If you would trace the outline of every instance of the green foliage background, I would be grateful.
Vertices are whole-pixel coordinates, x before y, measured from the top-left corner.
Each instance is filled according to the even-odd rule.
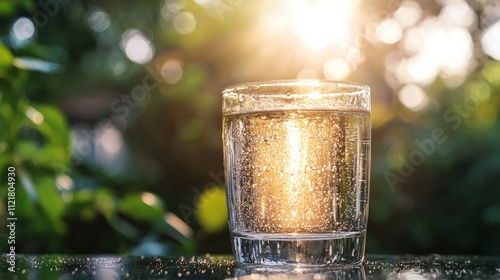
[[[271,59],[259,54],[260,41],[254,29],[265,5],[258,1],[227,1],[213,11],[191,1],[50,1],[53,13],[46,11],[36,0],[0,1],[0,173],[1,183],[0,220],[1,250],[6,250],[6,222],[7,167],[16,167],[16,204],[18,253],[114,253],[159,254],[228,253],[230,248],[223,189],[220,104],[222,87],[239,82],[293,78],[304,68],[321,69],[326,56],[310,54],[304,49],[290,50],[295,42],[265,42],[278,45],[278,54]],[[389,87],[384,78],[385,58],[397,45],[383,46],[366,42],[363,46],[364,60],[347,79],[371,85],[373,94],[372,169],[368,253],[407,253],[500,254],[500,123],[497,118],[500,105],[500,62],[481,54],[463,83],[450,87],[439,77],[426,88],[429,104],[422,110],[410,111],[399,102],[396,88]],[[128,60],[121,44],[122,35],[132,28],[146,34],[154,45],[155,55],[149,63],[142,65]],[[443,129],[446,139],[406,176],[397,175],[413,151],[420,149],[416,142],[431,139],[435,128]],[[35,36],[21,45],[12,40],[12,24],[21,17],[25,17],[37,23]],[[457,105],[461,105],[478,91],[489,97],[451,123],[443,114]],[[180,34],[172,27],[175,9],[190,12],[196,17],[196,29],[188,34]],[[182,77],[176,83],[166,83],[162,78],[162,65],[173,58],[182,63]],[[105,11],[111,20],[106,31],[96,32],[88,25],[89,16],[96,10]],[[364,1],[360,5],[378,11],[394,12],[394,2]],[[119,152],[105,154],[105,136],[113,138]],[[440,5],[422,3],[424,13],[439,14]],[[479,38],[483,28],[479,22],[470,32],[473,38]],[[471,3],[479,19],[485,7]],[[388,180],[389,173],[400,177],[396,180]]]

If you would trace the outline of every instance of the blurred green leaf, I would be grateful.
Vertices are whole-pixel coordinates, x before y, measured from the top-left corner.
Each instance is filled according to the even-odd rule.
[[[8,102],[8,99],[4,97],[8,94],[4,93],[2,94],[0,91],[0,117],[2,121],[1,124],[2,125],[0,128],[2,128],[2,135],[7,132],[3,129],[3,128],[8,125],[8,121],[11,120],[14,114],[12,107]]]
[[[69,162],[71,154],[70,137],[69,128],[62,114],[55,107],[44,105],[35,105],[31,106],[25,106],[24,119],[24,124],[40,132],[44,137],[46,141],[42,143],[38,143],[26,140],[19,140],[16,144],[16,151],[21,159],[37,165],[59,169],[65,169]]]
[[[213,233],[221,231],[227,227],[227,220],[228,220],[226,204],[225,191],[222,187],[211,187],[204,191],[201,195],[196,204],[197,212],[197,218],[200,224],[204,230],[208,233]]]
[[[114,216],[116,208],[116,204],[115,199],[112,193],[108,190],[104,188],[100,188],[97,192],[95,197],[95,201],[96,207],[106,218],[109,221]]]
[[[19,0],[17,1],[20,6],[24,7],[27,11],[31,13],[35,12],[35,10],[36,6],[35,1],[29,0]]]
[[[47,217],[50,222],[55,232],[62,234],[66,231],[66,226],[62,219],[64,212],[64,203],[55,183],[55,174],[42,170],[32,170],[28,175],[24,169],[19,169],[18,172],[19,176],[25,177],[24,184],[29,184],[24,186],[26,190],[32,187],[27,185],[33,185],[36,193],[36,198],[43,212]]]
[[[21,216],[22,217],[35,217],[37,213],[36,212],[35,206],[33,202],[31,200],[26,190],[22,185],[20,178],[16,178],[18,183],[16,187],[16,207],[17,215]],[[20,175],[16,173],[16,177]]]
[[[64,203],[56,187],[54,177],[52,174],[44,174],[36,179],[37,183],[36,188],[40,205],[48,217],[52,224],[56,232],[62,233],[66,230],[66,226],[62,220],[62,216],[64,212]]]
[[[27,53],[31,59],[26,60],[27,57],[23,57],[25,58],[25,62],[31,62],[35,61],[39,63],[49,63],[49,65],[56,66],[55,70],[60,67],[67,62],[68,56],[67,50],[58,45],[51,45],[49,46],[38,43],[34,41],[24,47],[23,51]],[[42,60],[35,59],[30,57],[35,57]]]
[[[79,213],[80,218],[85,221],[91,221],[95,219],[98,213],[95,208],[91,205],[85,205],[80,208]]]
[[[14,58],[10,51],[6,46],[1,43],[0,44],[0,68],[6,68],[11,66],[13,62]],[[0,5],[0,15],[1,13],[1,3]]]
[[[60,169],[66,166],[68,159],[68,150],[60,147],[48,145],[40,148],[35,143],[24,141],[20,141],[16,146],[17,150],[17,154],[22,160],[27,161],[36,165],[48,167],[55,167]]]
[[[89,189],[85,189],[78,191],[74,192],[72,202],[76,204],[81,204],[90,203],[94,201],[95,196],[94,192]]]
[[[97,216],[98,212],[94,203],[96,200],[96,191],[89,189],[84,189],[72,192],[71,197],[69,201],[67,206],[70,213],[76,215],[86,222],[93,220]]]
[[[141,193],[135,193],[126,195],[120,202],[119,207],[120,212],[133,218],[137,220],[144,221],[153,221],[163,217],[165,211],[161,199],[155,195],[147,192]]]
[[[46,136],[53,145],[56,145],[66,149],[69,151],[71,142],[70,137],[69,128],[67,123],[62,113],[56,108],[52,106],[36,104],[32,104],[33,108],[39,112],[43,117],[43,121],[38,125],[38,129]],[[68,156],[69,159],[69,153]]]
[[[16,9],[14,1],[10,2],[11,1],[0,1],[0,15],[3,16],[8,16],[13,13]]]
[[[12,157],[13,159],[12,153],[5,151],[8,149],[8,145],[6,142],[2,142],[0,139],[0,154],[2,155],[0,158],[0,170],[4,170],[13,164]]]

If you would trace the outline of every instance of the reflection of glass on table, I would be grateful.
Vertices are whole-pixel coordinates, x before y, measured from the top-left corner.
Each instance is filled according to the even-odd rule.
[[[286,269],[269,269],[269,266],[264,267],[260,266],[255,267],[251,266],[247,266],[235,269],[235,278],[240,280],[263,279],[286,279],[305,280],[324,279],[347,280],[365,280],[366,278],[363,266],[348,267],[339,269],[325,268],[320,269],[302,268],[294,268],[286,267]]]

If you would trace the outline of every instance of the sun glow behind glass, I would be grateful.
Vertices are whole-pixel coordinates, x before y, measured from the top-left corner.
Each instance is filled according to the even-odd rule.
[[[330,43],[339,43],[347,40],[352,22],[353,13],[359,1],[328,0],[308,1],[302,0],[300,1],[289,1],[285,2],[289,16],[294,29],[305,43],[312,48],[320,48],[324,47]]]

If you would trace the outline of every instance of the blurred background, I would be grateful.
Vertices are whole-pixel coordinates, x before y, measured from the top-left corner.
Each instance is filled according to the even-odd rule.
[[[221,131],[221,90],[234,83],[290,78],[317,78],[358,82],[370,85],[372,92],[372,168],[370,212],[367,253],[458,254],[500,255],[500,121],[500,2],[491,0],[389,1],[299,0],[295,1],[187,0],[141,1],[20,0],[0,2],[0,196],[0,250],[7,251],[7,167],[16,168],[16,253],[120,253],[165,255],[178,254],[230,253],[224,190]]]

